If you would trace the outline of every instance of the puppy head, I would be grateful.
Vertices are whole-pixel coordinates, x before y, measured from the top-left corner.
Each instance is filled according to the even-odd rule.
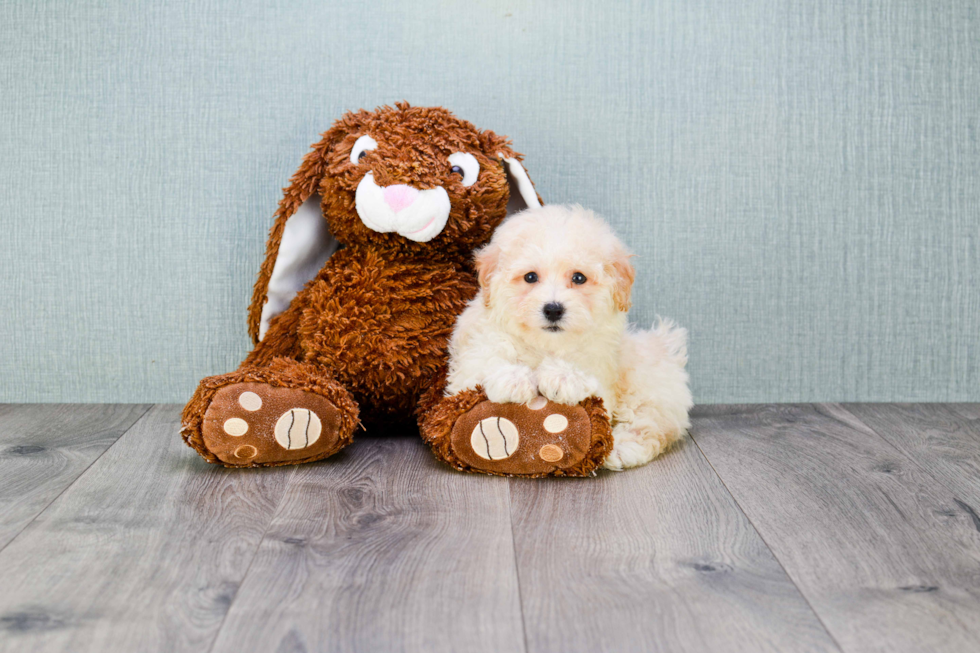
[[[629,309],[631,288],[635,274],[628,251],[609,226],[592,212],[581,207],[551,205],[525,211],[508,218],[496,231],[490,243],[476,254],[476,263],[484,302],[498,323],[508,330],[526,337],[552,339],[564,334],[587,334],[608,325]]]

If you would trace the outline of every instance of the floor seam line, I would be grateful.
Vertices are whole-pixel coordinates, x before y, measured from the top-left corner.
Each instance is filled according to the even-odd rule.
[[[514,507],[512,485],[513,487],[514,479],[508,479],[507,489],[508,493],[508,514],[509,518],[508,522],[510,526],[512,546],[512,553],[514,561],[515,578],[517,583],[519,606],[521,619],[522,633],[525,653],[530,653],[528,642],[524,607],[522,586],[520,576],[520,569],[518,560],[514,522],[514,515],[513,511]]]
[[[260,538],[250,559],[247,567],[236,589],[234,597],[229,604],[228,608],[222,617],[221,622],[216,630],[211,645],[207,648],[208,653],[212,653],[229,615],[233,608],[241,590],[260,551],[262,545],[265,541],[279,513],[291,485],[297,472],[297,465],[292,465],[290,471],[290,475],[286,482],[283,492],[269,521]]]
[[[941,488],[947,490],[955,503],[959,505],[960,501],[957,497],[958,492],[951,488],[921,465],[917,460],[900,449],[862,418],[847,408],[847,404],[843,402],[825,402],[820,404],[814,404],[814,406],[827,405],[833,405],[837,406],[864,426],[881,441],[896,452],[899,456],[909,461],[924,474]],[[898,406],[902,405],[913,406],[922,405],[918,402],[905,404],[901,402],[871,402],[887,406]],[[933,402],[946,408],[948,402]],[[962,625],[963,621],[953,614],[954,619]],[[853,405],[862,402],[849,402]],[[958,415],[955,410],[951,412]]]
[[[25,524],[7,543],[0,547],[0,554],[15,541],[43,514],[66,492],[77,483],[79,479],[86,474],[93,465],[97,462],[137,425],[156,404],[147,404],[145,410],[104,450],[97,456],[67,485]],[[111,405],[125,405],[123,404],[108,404]]]
[[[787,578],[793,585],[814,616],[823,628],[825,632],[841,653],[845,653],[846,649],[842,646],[804,592],[788,571],[776,553],[766,540],[762,533],[745,510],[738,501],[734,494],[727,485],[697,441],[692,430],[689,434],[696,447],[709,467],[719,480],[738,509],[766,547]]]

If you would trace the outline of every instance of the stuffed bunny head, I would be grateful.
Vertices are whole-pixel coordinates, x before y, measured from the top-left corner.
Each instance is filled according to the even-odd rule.
[[[345,114],[313,147],[290,182],[270,236],[267,255],[256,286],[249,322],[253,338],[262,337],[270,319],[287,308],[293,296],[316,274],[339,244],[380,249],[392,255],[426,256],[441,260],[451,256],[467,262],[473,250],[488,241],[495,227],[511,212],[542,205],[529,178],[506,138],[479,129],[440,107],[412,107],[404,102],[370,111],[363,110]]]
[[[326,135],[326,146],[319,150],[325,164],[319,190],[331,232],[341,243],[420,252],[467,252],[484,243],[505,216],[512,191],[508,178],[512,176],[517,197],[525,207],[540,204],[524,171],[506,139],[488,131],[481,131],[444,109],[402,105],[346,114]]]

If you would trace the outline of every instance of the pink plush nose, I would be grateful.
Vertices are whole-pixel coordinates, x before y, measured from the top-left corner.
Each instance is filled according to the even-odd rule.
[[[393,185],[385,187],[383,192],[384,200],[392,210],[396,213],[409,206],[414,202],[419,193],[418,190],[409,186],[408,185]]]

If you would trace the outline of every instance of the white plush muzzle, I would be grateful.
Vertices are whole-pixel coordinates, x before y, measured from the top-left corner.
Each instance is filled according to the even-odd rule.
[[[402,184],[383,187],[376,185],[372,172],[367,172],[358,186],[355,197],[356,210],[363,224],[374,231],[382,233],[395,232],[404,237],[417,242],[427,242],[438,236],[446,225],[450,211],[450,199],[444,187],[420,190]]]

